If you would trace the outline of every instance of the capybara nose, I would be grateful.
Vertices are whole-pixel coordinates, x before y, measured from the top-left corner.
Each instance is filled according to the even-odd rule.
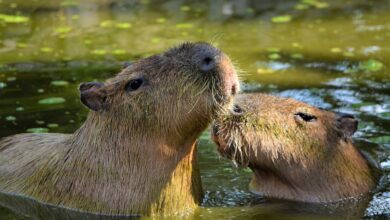
[[[217,64],[217,60],[220,53],[219,50],[207,44],[203,44],[196,48],[195,61],[196,66],[203,72],[207,72],[211,71],[216,68]]]

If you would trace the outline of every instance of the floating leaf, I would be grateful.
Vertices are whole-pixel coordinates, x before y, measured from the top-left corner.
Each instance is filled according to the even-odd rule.
[[[281,58],[281,56],[277,53],[273,53],[269,55],[268,54],[268,58],[272,60],[276,60]]]
[[[294,53],[290,55],[291,58],[296,59],[303,59],[304,57],[304,55],[299,53]]]
[[[54,50],[53,49],[48,47],[47,47],[40,48],[40,51],[46,53],[50,53]]]
[[[278,48],[267,48],[267,52],[274,53],[279,53],[281,50]]]
[[[115,51],[114,49],[112,53],[116,55],[122,55],[126,53],[127,52],[123,49],[115,49]]]
[[[26,130],[27,132],[32,133],[45,133],[49,131],[49,129],[47,128],[37,127],[35,128],[30,128]]]
[[[353,52],[349,51],[348,52],[344,52],[343,55],[346,57],[354,57],[355,55]]]
[[[4,88],[8,85],[6,83],[2,82],[0,82],[0,89]]]
[[[41,125],[45,123],[45,121],[39,120],[34,121],[37,123],[35,124]]]
[[[276,71],[271,68],[258,68],[257,71],[258,74],[271,74],[275,72]]]
[[[16,117],[14,116],[10,116],[12,115],[5,117],[5,120],[8,121],[15,121],[16,119]]]
[[[27,17],[15,15],[0,14],[0,20],[4,21],[6,23],[24,23],[29,21],[29,18]]]
[[[28,45],[25,43],[17,43],[17,47],[20,48],[26,48]]]
[[[331,48],[331,52],[334,53],[340,53],[342,50],[339,48]]]
[[[63,26],[65,27],[59,27],[55,29],[55,33],[56,32],[60,34],[64,34],[69,33],[72,29],[72,28],[68,26]]]
[[[189,23],[178,23],[180,24],[176,24],[176,28],[183,29],[189,29],[193,27],[193,24]]]
[[[282,15],[280,16],[276,16],[272,18],[272,22],[277,23],[283,23],[290,22],[292,19],[291,15]]]
[[[118,23],[114,26],[117,28],[122,29],[128,29],[132,27],[133,26],[129,23]]]
[[[315,6],[315,7],[320,9],[329,7],[329,4],[325,2],[319,2],[313,6]]]
[[[156,22],[161,24],[166,22],[166,19],[162,17],[160,19],[159,17],[156,21]]]
[[[159,43],[160,41],[160,39],[158,38],[152,38],[152,43]]]
[[[96,49],[92,51],[93,54],[98,55],[103,55],[107,54],[107,51],[103,49]]]
[[[310,6],[306,4],[298,4],[293,7],[297,10],[305,10],[309,8]]]
[[[9,82],[15,81],[16,79],[16,77],[12,76],[13,77],[8,77],[7,80]]]
[[[191,10],[191,8],[189,6],[185,5],[184,5],[180,7],[180,10],[186,12]]]
[[[65,0],[61,2],[61,6],[69,7],[72,6],[78,6],[79,4],[77,1],[73,0]]]
[[[56,86],[65,86],[69,85],[69,82],[60,80],[56,81],[58,80],[54,81],[53,82],[52,80],[51,85]]]
[[[383,67],[384,66],[382,62],[372,59],[365,61],[360,63],[359,68],[362,70],[373,72],[375,72],[381,70]]]
[[[50,128],[55,128],[59,127],[59,125],[55,123],[51,123],[47,124],[47,127]]]
[[[50,98],[42,99],[37,102],[40,104],[46,105],[59,104],[64,103],[66,100],[64,98],[60,97],[52,97]]]
[[[100,24],[101,27],[106,28],[112,27],[114,25],[114,21],[110,20],[104,20],[106,21],[102,21]]]

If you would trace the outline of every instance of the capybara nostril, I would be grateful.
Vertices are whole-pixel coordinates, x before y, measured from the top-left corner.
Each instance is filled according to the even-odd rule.
[[[207,55],[205,57],[201,59],[200,68],[201,70],[206,72],[211,70],[215,68],[216,64],[215,62],[215,58],[213,56]]]
[[[194,52],[193,61],[197,68],[203,72],[208,72],[215,69],[217,67],[218,63],[218,56],[219,58],[221,52],[216,48],[208,44],[200,44],[194,48]]]
[[[234,105],[232,110],[231,111],[232,114],[235,115],[242,115],[243,113],[243,109],[238,105]]]

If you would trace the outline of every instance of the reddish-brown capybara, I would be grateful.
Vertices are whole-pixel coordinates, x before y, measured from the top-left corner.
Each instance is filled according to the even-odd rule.
[[[169,215],[191,213],[201,200],[202,192],[196,157],[195,140],[211,121],[213,116],[230,105],[239,85],[235,70],[228,57],[218,49],[206,43],[185,43],[163,53],[140,60],[125,68],[116,76],[102,83],[94,82],[80,84],[81,102],[91,110],[84,124],[73,134],[20,134],[4,138],[0,143],[0,191],[31,197],[42,202],[88,212],[113,214]]]
[[[248,166],[254,173],[250,185],[250,191],[268,197],[307,202],[331,202],[367,193],[375,187],[376,181],[370,165],[363,155],[354,147],[350,136],[357,130],[358,121],[351,115],[336,113],[319,109],[302,102],[289,98],[284,98],[263,94],[241,94],[236,99],[236,106],[229,114],[220,116],[213,125],[212,137],[217,144],[219,152],[224,156],[243,166]]]

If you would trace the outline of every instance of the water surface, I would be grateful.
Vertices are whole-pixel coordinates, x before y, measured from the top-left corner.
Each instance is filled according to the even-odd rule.
[[[352,113],[360,120],[359,130],[354,137],[357,147],[371,155],[383,169],[383,177],[364,215],[369,219],[386,219],[390,214],[390,1],[337,0],[267,1],[206,1],[196,2],[184,0],[158,1],[116,1],[106,0],[84,1],[46,1],[0,0],[0,137],[23,132],[59,132],[70,133],[76,130],[86,118],[87,110],[79,103],[77,89],[80,82],[106,79],[121,70],[121,62],[148,56],[184,41],[208,41],[219,47],[230,56],[240,69],[244,92],[265,92],[293,98],[327,109]],[[193,219],[331,219],[338,215],[320,207],[306,207],[281,201],[266,201],[250,194],[246,188],[252,173],[246,169],[236,169],[226,160],[219,157],[206,132],[201,137],[199,143],[200,164],[204,189],[206,194],[203,206]],[[8,209],[0,208],[1,219],[30,219]],[[344,209],[344,215],[351,212]]]

